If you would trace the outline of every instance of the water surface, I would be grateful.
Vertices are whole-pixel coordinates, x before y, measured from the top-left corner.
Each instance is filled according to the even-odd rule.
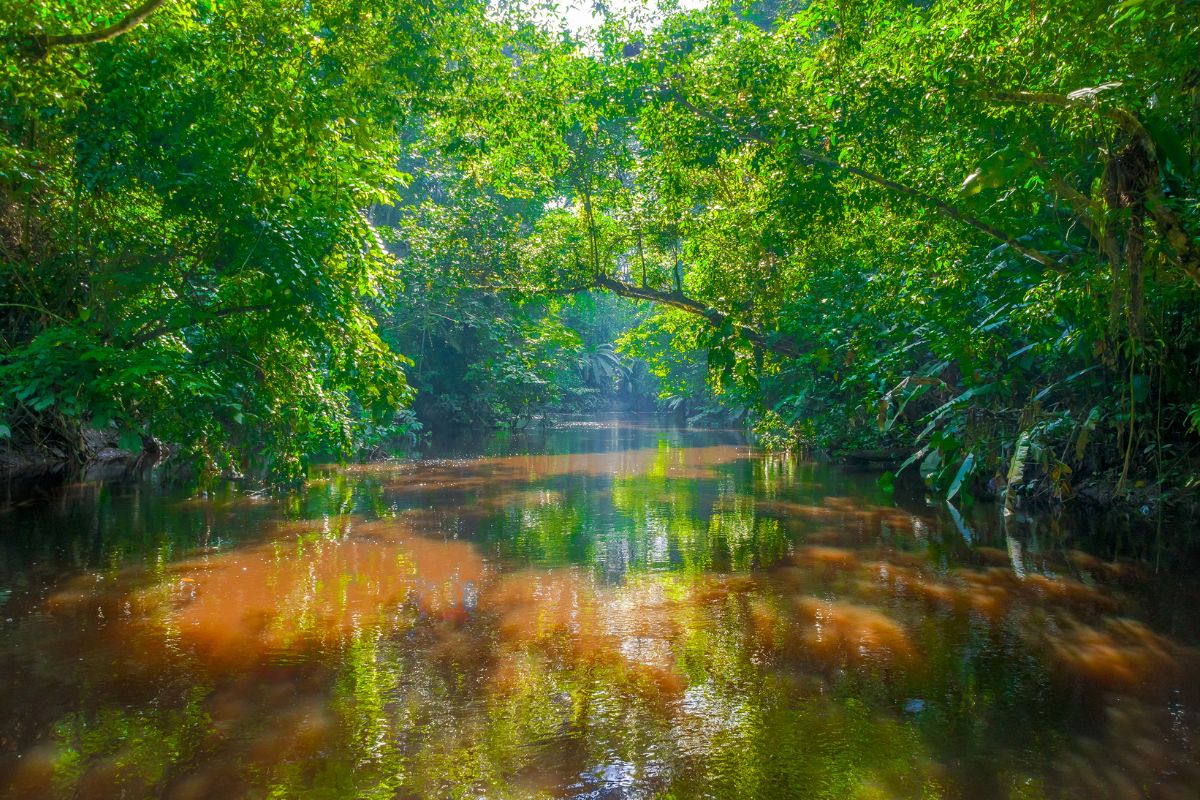
[[[675,430],[651,421],[599,420],[443,448],[440,458],[320,470],[303,495],[268,500],[228,486],[207,496],[140,485],[82,484],[10,502],[0,517],[0,795],[18,798],[443,798],[1194,798],[1200,795],[1197,591],[1193,559],[1166,529],[1066,517],[1000,518],[991,507],[951,512],[920,497],[884,494],[872,475],[757,454],[735,433]]]

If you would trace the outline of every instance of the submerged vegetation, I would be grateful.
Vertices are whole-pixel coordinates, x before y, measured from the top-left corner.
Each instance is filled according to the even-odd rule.
[[[156,0],[122,9],[89,0],[0,0],[0,428],[11,449],[38,449],[81,459],[87,431],[100,430],[127,448],[181,445],[205,475],[232,473],[299,481],[312,454],[348,456],[432,424],[523,424],[544,411],[620,404],[750,424],[773,446],[884,454],[949,495],[1002,492],[1065,500],[1090,487],[1147,502],[1180,498],[1195,481],[1200,420],[1200,69],[1200,4],[1189,0],[711,3],[700,9],[610,10],[589,30],[568,31],[539,8],[461,0]]]

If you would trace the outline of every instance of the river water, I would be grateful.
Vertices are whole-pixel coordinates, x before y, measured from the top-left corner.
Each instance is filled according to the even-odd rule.
[[[439,458],[319,470],[303,494],[270,500],[228,487],[204,496],[145,485],[81,484],[7,503],[0,526],[0,796],[96,798],[1077,798],[1200,798],[1199,593],[1193,556],[1171,544],[1179,530],[1092,519],[999,517],[992,506],[961,510],[879,490],[874,476],[757,453],[736,433],[672,429],[648,420],[599,419],[442,448]]]

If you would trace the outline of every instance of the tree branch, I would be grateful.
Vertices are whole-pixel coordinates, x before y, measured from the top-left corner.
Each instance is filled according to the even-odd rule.
[[[1071,109],[1085,109],[1095,111],[1098,115],[1114,122],[1134,140],[1140,143],[1151,163],[1158,165],[1156,142],[1135,114],[1119,107],[1099,104],[1098,97],[1104,89],[1115,88],[1121,84],[1109,84],[1093,89],[1081,90],[1065,95],[1043,92],[997,92],[984,95],[985,100],[1008,105],[1046,105]],[[1180,217],[1162,194],[1161,174],[1156,168],[1153,172],[1152,185],[1147,188],[1147,207],[1160,235],[1176,253],[1175,261],[1196,284],[1200,287],[1200,247],[1184,228]]]
[[[1007,245],[1014,250],[1048,268],[1058,272],[1066,272],[1066,268],[1055,259],[1047,254],[1019,243],[1013,236],[929,194],[866,169],[847,164],[808,148],[798,147],[794,149],[803,160],[853,175],[912,199],[946,217],[975,229]],[[765,135],[752,131],[738,131],[714,114],[699,108],[682,96],[677,90],[669,89],[669,93],[673,100],[696,115],[708,120],[734,136],[774,147],[778,144]]]
[[[34,35],[24,49],[36,58],[44,57],[50,48],[63,46],[86,45],[114,39],[128,32],[142,23],[168,0],[147,0],[114,23],[106,27],[83,33],[47,35]]]
[[[489,285],[470,287],[475,289],[495,291],[514,291],[540,295],[576,293],[600,289],[633,299],[649,301],[676,308],[701,317],[718,328],[728,322],[741,337],[762,348],[788,358],[798,358],[810,350],[780,336],[771,336],[755,328],[733,322],[730,315],[676,291],[666,292],[623,282],[600,273],[593,283],[558,288],[534,289],[526,287]]]
[[[1134,138],[1142,139],[1147,146],[1149,155],[1153,157],[1156,151],[1154,143],[1148,132],[1135,115],[1120,107],[1099,105],[1098,98],[1100,91],[1107,88],[1115,88],[1121,84],[1110,84],[1090,90],[1082,90],[1065,95],[1043,92],[1006,91],[983,94],[984,99],[998,104],[1017,105],[1049,105],[1067,108],[1079,108],[1093,110],[1100,115],[1116,122]]]
[[[702,317],[716,328],[729,323],[742,338],[764,349],[789,358],[799,358],[809,350],[781,336],[769,336],[760,330],[733,322],[730,315],[677,292],[665,292],[622,282],[603,274],[597,277],[596,286],[612,293],[635,299],[646,300],[673,307]]]
[[[128,347],[137,347],[168,334],[179,331],[192,326],[235,315],[260,312],[268,310],[271,306],[264,304],[229,307],[213,312],[201,319],[193,319],[181,324],[175,324],[165,323],[135,336],[129,341]]]

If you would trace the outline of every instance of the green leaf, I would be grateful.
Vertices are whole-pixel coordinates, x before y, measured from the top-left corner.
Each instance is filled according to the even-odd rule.
[[[1113,81],[1093,87],[1087,87],[1072,91],[1066,96],[1073,100],[1093,100],[1101,94],[1121,87],[1123,83],[1119,81]]]
[[[1007,486],[1005,500],[1005,511],[1010,513],[1015,504],[1016,496],[1013,490],[1022,483],[1024,475],[1025,465],[1028,459],[1031,445],[1031,437],[1029,431],[1022,431],[1016,440],[1007,475]]]
[[[1007,477],[1007,481],[1010,486],[1018,484],[1022,481],[1026,462],[1028,458],[1031,442],[1029,431],[1023,431],[1019,436],[1014,447],[1014,451],[1010,461],[1010,465]]]
[[[926,445],[914,453],[897,468],[896,473],[899,474],[914,463],[924,458],[931,448],[931,445]]]
[[[1159,158],[1167,172],[1182,178],[1189,178],[1192,173],[1192,162],[1186,142],[1177,129],[1157,114],[1145,118],[1144,124],[1150,134]]]
[[[1082,461],[1091,433],[1095,428],[1100,418],[1100,407],[1098,406],[1092,408],[1081,428],[1075,446],[1075,461],[1077,465]]]
[[[991,154],[962,182],[957,194],[964,198],[977,194],[984,189],[993,189],[1012,184],[1015,178],[1035,163],[1017,147],[1007,147]]]
[[[978,194],[985,186],[985,174],[982,168],[978,168],[965,178],[958,190],[958,195],[963,198]]]
[[[1099,364],[1082,369],[1075,372],[1063,379],[1047,386],[1036,394],[1033,399],[1039,402],[1047,397],[1055,388],[1072,382],[1082,376],[1099,368]]]
[[[970,452],[963,461],[959,469],[949,487],[947,493],[947,500],[952,500],[958,493],[965,478],[969,476],[974,466],[975,460],[974,452]]]
[[[926,427],[917,437],[918,441],[922,440],[932,432],[942,417],[956,406],[974,397],[985,395],[996,390],[997,384],[984,384],[968,389],[943,405],[925,418],[930,420]]]

